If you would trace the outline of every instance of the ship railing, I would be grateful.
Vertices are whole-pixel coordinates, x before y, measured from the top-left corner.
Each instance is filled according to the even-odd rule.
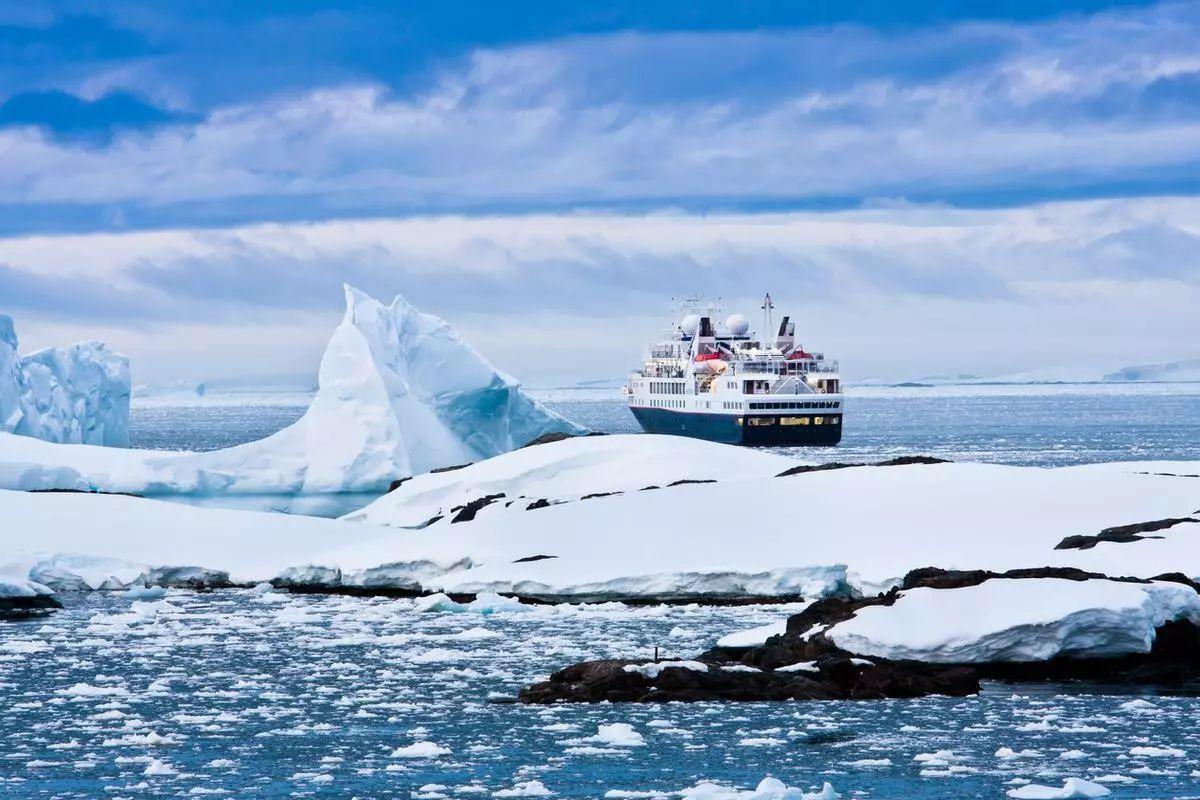
[[[785,377],[775,381],[769,388],[768,394],[812,394],[817,393],[815,389],[807,384],[800,376],[794,375]]]
[[[784,374],[788,366],[798,364],[799,373],[788,373],[789,375],[804,374],[834,374],[839,372],[838,362],[826,362],[820,363],[811,361],[791,362],[781,359],[773,360],[735,361],[729,362],[729,374],[766,374],[779,375]]]

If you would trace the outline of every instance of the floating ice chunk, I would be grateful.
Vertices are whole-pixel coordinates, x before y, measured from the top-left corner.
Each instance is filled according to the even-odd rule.
[[[629,724],[625,723],[599,724],[596,735],[580,741],[593,742],[619,747],[633,747],[646,745],[644,737]]]
[[[473,601],[467,604],[467,609],[474,612],[487,615],[499,612],[525,611],[529,609],[528,605],[522,604],[517,598],[506,597],[494,592],[480,592]]]
[[[539,781],[535,780],[517,782],[512,788],[493,791],[492,796],[498,798],[529,797],[546,797],[554,795],[546,786]]]
[[[155,586],[133,585],[124,592],[125,597],[135,600],[153,600],[162,598],[166,595],[166,591],[163,587]]]
[[[1062,787],[1052,787],[1036,784],[1029,784],[1006,792],[1007,796],[1016,800],[1074,800],[1082,798],[1097,798],[1110,796],[1111,792],[1108,788],[1097,783],[1077,778],[1066,778]]]
[[[176,770],[168,764],[158,759],[152,759],[143,771],[143,775],[156,776],[172,776],[178,774]]]
[[[1143,746],[1136,746],[1129,749],[1129,754],[1135,756],[1155,758],[1161,758],[1165,757],[1176,758],[1184,757],[1186,754],[1183,750],[1171,747]]]
[[[840,796],[828,782],[824,783],[823,787],[819,792],[808,793],[797,788],[788,786],[778,779],[768,777],[763,779],[753,791],[741,791],[711,783],[702,783],[678,793],[684,800],[839,800]]]
[[[892,766],[893,762],[889,758],[871,759],[859,759],[854,761],[846,762],[846,766],[865,768],[872,768]]]
[[[451,754],[450,749],[430,741],[419,741],[409,745],[395,749],[389,756],[392,758],[432,759]]]
[[[717,646],[731,648],[750,648],[763,645],[770,637],[786,633],[787,617],[775,622],[749,629],[730,633],[718,639]]]
[[[1036,758],[1041,757],[1041,753],[1035,750],[1027,749],[1016,751],[1008,747],[1000,747],[995,754],[995,758],[1007,760],[1022,758]]]
[[[662,661],[639,664],[631,664],[623,666],[623,672],[636,673],[652,680],[657,678],[665,669],[682,669],[700,672],[709,672],[709,667],[706,663],[694,661],[683,660],[679,661]]]
[[[467,606],[453,600],[444,593],[436,593],[414,599],[414,610],[418,612],[466,612]]]
[[[1137,714],[1157,714],[1162,713],[1160,708],[1154,704],[1140,698],[1122,703],[1118,706],[1119,710]]]

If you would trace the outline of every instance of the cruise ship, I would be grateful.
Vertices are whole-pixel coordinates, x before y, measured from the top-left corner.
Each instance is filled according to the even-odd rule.
[[[806,349],[796,341],[794,319],[784,315],[777,328],[774,324],[774,306],[768,293],[762,305],[764,331],[776,331],[772,340],[755,336],[745,315],[734,313],[721,322],[719,306],[693,298],[681,304],[669,334],[650,346],[641,369],[631,375],[625,390],[631,412],[646,432],[681,435],[726,443],[758,446],[835,445],[841,440],[844,406],[838,363]]]

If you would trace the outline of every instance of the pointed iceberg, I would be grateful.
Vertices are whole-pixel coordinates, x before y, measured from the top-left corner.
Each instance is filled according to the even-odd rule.
[[[0,314],[0,431],[41,439],[49,442],[127,447],[129,443],[130,372],[128,358],[111,351],[101,342],[87,341],[64,347],[38,350],[23,358],[18,357],[18,341],[11,317]]]
[[[246,448],[268,452],[278,446],[283,452],[303,450],[306,464],[302,492],[384,490],[392,480],[443,467],[470,463],[516,449],[547,433],[581,434],[586,432],[524,393],[516,380],[497,369],[442,319],[418,311],[401,296],[386,306],[352,287],[345,286],[346,311],[321,360],[318,392],[304,417],[293,426]]]

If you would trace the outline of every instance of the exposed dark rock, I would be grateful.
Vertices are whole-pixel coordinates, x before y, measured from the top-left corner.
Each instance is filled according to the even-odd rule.
[[[853,664],[848,658],[819,664],[819,672],[729,671],[714,663],[705,671],[667,666],[653,679],[638,672],[626,672],[624,666],[646,662],[622,660],[584,662],[554,673],[549,680],[524,688],[518,699],[525,703],[582,702],[651,702],[732,700],[759,701],[904,698],[933,694],[968,695],[979,691],[978,683],[972,670],[959,668],[927,668],[920,665],[881,664],[877,665]]]
[[[1166,622],[1156,630],[1156,638],[1149,654],[1134,654],[1115,658],[1093,659],[1075,659],[1057,658],[1042,662],[1022,663],[997,663],[977,665],[976,669],[983,678],[1017,682],[1067,682],[1084,681],[1097,684],[1151,686],[1162,692],[1185,695],[1200,695],[1200,627],[1186,620]]]
[[[662,487],[655,485],[650,485],[642,488],[638,490],[643,491],[658,490]]]
[[[581,497],[580,500],[585,500],[622,494],[622,492],[614,491],[609,491],[607,492],[601,492],[588,494]]]
[[[673,487],[692,484],[703,484],[716,483],[716,479],[680,479],[668,484],[668,487]]]
[[[473,500],[462,506],[457,506],[451,509],[452,512],[457,512],[451,520],[451,523],[459,523],[473,520],[480,509],[506,496],[504,492],[489,495]]]
[[[403,478],[392,480],[386,493],[390,493],[401,487],[403,484],[412,479],[413,476],[408,476]]]
[[[85,490],[60,488],[42,488],[26,490],[31,493],[57,493],[80,494],[90,494],[109,495],[131,497],[144,499],[144,495],[126,492],[113,492],[96,489],[89,489]]]
[[[786,477],[813,472],[817,472],[869,466],[883,467],[913,465],[925,465],[945,463],[951,463],[947,460],[930,456],[917,455],[919,456],[904,456],[878,462],[864,463],[831,462],[815,465],[799,465],[788,469],[780,473],[775,477]]]
[[[587,437],[607,435],[602,432],[596,431],[589,431],[584,434],[573,434],[562,432],[552,432],[543,434],[521,446],[521,449],[538,445],[556,442],[568,439],[577,438],[581,436]]]
[[[873,466],[885,467],[890,466],[921,465],[929,465],[945,463],[951,463],[950,460],[936,457],[921,455],[914,456],[903,456],[874,463]]]
[[[527,511],[549,507],[551,504],[548,499],[541,498],[529,504],[526,508]]]
[[[0,597],[0,621],[5,620],[9,621],[25,619],[43,615],[53,610],[62,608],[62,604],[52,595],[36,595],[28,597]]]
[[[1090,549],[1103,542],[1114,543],[1131,543],[1146,539],[1161,539],[1165,537],[1141,535],[1168,529],[1177,525],[1188,523],[1199,523],[1200,519],[1187,518],[1169,518],[1128,525],[1106,528],[1096,535],[1074,535],[1065,537],[1054,549],[1058,550],[1071,549]]]
[[[537,554],[539,555],[528,556],[514,560],[512,563],[527,563],[558,558],[559,557],[553,555]]]
[[[465,468],[471,466],[471,463],[466,463],[464,464],[447,466],[430,469],[429,474],[437,474],[450,472],[460,470]]]

